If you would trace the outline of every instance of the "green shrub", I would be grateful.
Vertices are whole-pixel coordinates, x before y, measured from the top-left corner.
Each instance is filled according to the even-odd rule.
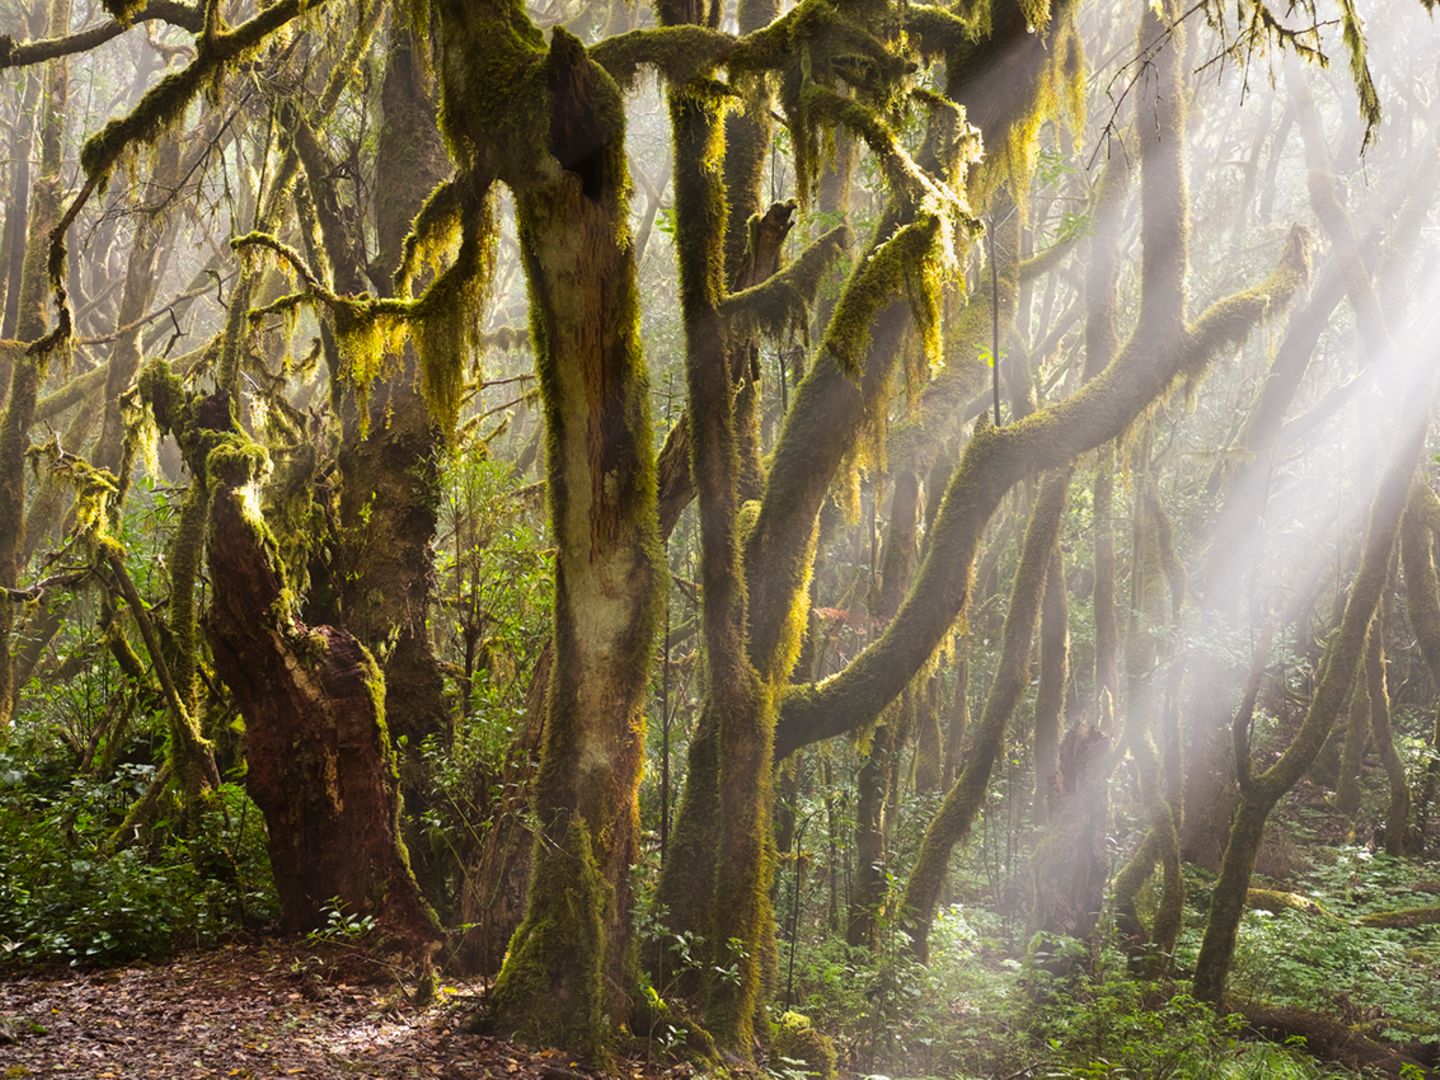
[[[204,812],[194,839],[173,836],[109,853],[105,847],[121,813],[148,785],[153,769],[128,765],[105,783],[81,776],[55,787],[42,774],[18,767],[13,751],[0,755],[0,846],[6,853],[0,877],[0,948],[3,962],[105,964],[163,955],[181,948],[210,944],[237,930],[269,921],[275,914],[261,816],[240,787],[225,784]],[[167,833],[162,820],[157,836]]]

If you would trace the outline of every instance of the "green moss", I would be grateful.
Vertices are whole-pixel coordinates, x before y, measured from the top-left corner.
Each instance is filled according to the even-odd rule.
[[[604,921],[613,893],[596,863],[590,830],[575,817],[559,836],[537,837],[525,919],[516,931],[495,986],[487,1002],[493,1031],[541,1045],[560,1045],[604,1062],[613,1033],[605,1011],[605,996],[601,977],[605,944]]]
[[[801,254],[761,284],[731,295],[724,302],[720,311],[730,322],[733,329],[743,334],[756,330],[777,339],[792,331],[808,337],[810,308],[821,283],[827,273],[843,253],[849,238],[849,229],[842,225],[827,231],[807,246]]]
[[[1264,910],[1274,913],[1287,910],[1334,920],[1336,916],[1316,900],[1296,893],[1262,888],[1250,888],[1247,892],[1247,906],[1253,909]]]
[[[135,15],[139,14],[146,6],[146,0],[103,0],[103,5],[106,11],[118,22],[129,25]]]
[[[1000,662],[973,738],[966,764],[926,830],[914,868],[905,890],[901,909],[912,934],[912,950],[922,961],[928,952],[928,935],[942,890],[953,848],[966,840],[984,804],[991,772],[1004,746],[1005,730],[1028,683],[1031,644],[1038,624],[1047,575],[1058,540],[1072,470],[1064,468],[1047,476],[1028,522],[1003,630]],[[976,427],[976,441],[994,437],[994,428]],[[976,467],[969,455],[961,469]],[[967,559],[965,569],[967,576],[972,572]]]
[[[639,29],[607,38],[590,49],[592,59],[606,70],[622,88],[633,89],[643,66],[654,68],[673,86],[684,86],[715,67],[734,48],[734,39],[729,35],[700,25],[679,25]]]
[[[137,144],[153,142],[159,135],[182,122],[186,106],[228,65],[253,53],[279,28],[304,11],[309,0],[278,0],[236,28],[204,38],[192,63],[165,76],[146,92],[130,112],[111,121],[86,141],[81,151],[81,164],[87,178],[104,183],[124,153]],[[138,0],[109,0],[106,6],[120,21],[125,21],[142,7]]]
[[[1440,923],[1440,907],[1422,907],[1367,914],[1360,917],[1359,922],[1366,927],[1377,928],[1400,928],[1405,929]]]
[[[783,1066],[790,1061],[802,1064],[808,1073],[822,1080],[834,1080],[838,1077],[836,1049],[832,1039],[813,1027],[808,1017],[789,1010],[782,1015],[776,1025],[769,1047],[771,1063]]]
[[[1032,76],[1016,89],[1021,96],[1007,111],[1005,126],[1001,131],[988,131],[983,160],[971,176],[970,195],[977,205],[987,203],[1001,184],[1008,182],[1017,204],[1023,209],[1037,157],[1041,132],[1048,122],[1063,121],[1078,135],[1084,128],[1086,89],[1086,67],[1073,5],[1066,5],[1066,14],[1055,19],[1050,0],[1026,0],[1020,5],[1031,28],[1046,41],[1046,48]],[[990,31],[988,12],[983,19],[983,30],[969,39],[959,39],[951,28],[944,35],[951,47],[946,56],[953,75],[975,63],[983,64]]]
[[[909,301],[929,351],[938,355],[939,335],[940,277],[934,268],[937,247],[943,232],[940,216],[927,214],[898,230],[857,266],[833,313],[822,346],[834,355],[842,368],[857,378],[862,368],[875,321],[881,310],[898,301]]]
[[[461,187],[453,180],[444,180],[427,196],[413,220],[410,230],[402,242],[402,259],[395,276],[395,283],[403,297],[411,296],[414,279],[426,268],[437,274],[442,270],[441,262],[458,246],[460,233],[463,229]]]

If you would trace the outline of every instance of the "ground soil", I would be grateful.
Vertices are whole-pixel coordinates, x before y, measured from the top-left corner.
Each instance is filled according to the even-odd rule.
[[[462,1029],[483,998],[484,985],[444,981],[437,1002],[424,1008],[413,1003],[396,977],[344,951],[275,942],[239,945],[185,955],[163,963],[106,970],[0,975],[0,1080],[31,1077],[142,1080],[330,1078],[577,1080],[593,1075],[557,1051],[522,1049],[499,1039],[467,1033]],[[636,1060],[608,1075],[634,1078],[676,1077],[680,1072]]]

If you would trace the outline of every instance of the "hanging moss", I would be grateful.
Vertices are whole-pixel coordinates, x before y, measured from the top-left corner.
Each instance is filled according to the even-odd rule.
[[[135,16],[141,12],[147,5],[147,0],[103,0],[103,7],[116,21],[128,26]]]
[[[346,297],[332,292],[297,252],[267,233],[251,232],[230,241],[235,250],[270,252],[280,267],[300,279],[306,290],[287,295],[249,314],[252,322],[277,311],[292,313],[300,303],[322,302],[333,312],[342,375],[354,388],[362,409],[362,432],[366,426],[364,408],[371,385],[393,371],[402,358],[406,340],[413,342],[420,361],[420,388],[433,417],[447,436],[453,436],[467,381],[469,360],[482,349],[485,306],[493,276],[497,236],[493,193],[487,185],[479,195],[464,195],[443,184],[425,204],[405,245],[405,259],[398,277],[402,292],[408,294],[412,280],[422,267],[435,265],[450,246],[455,245],[453,260],[417,299],[374,298],[367,294]]]
[[[218,32],[203,39],[191,64],[165,76],[146,92],[130,112],[111,121],[86,141],[79,156],[86,177],[103,184],[124,153],[137,144],[153,142],[161,133],[181,123],[185,109],[197,94],[228,66],[257,51],[273,32],[306,10],[309,0],[277,0],[234,29]],[[126,21],[144,5],[138,0],[108,0],[106,7],[121,21]]]
[[[453,256],[459,245],[463,224],[461,187],[453,180],[444,180],[425,199],[413,220],[409,231],[403,240],[401,262],[395,273],[395,283],[401,296],[407,298],[412,296],[415,279],[427,268],[433,273],[441,272],[443,263]]]
[[[454,264],[435,281],[419,303],[419,316],[414,339],[421,366],[421,392],[434,417],[444,433],[453,434],[465,388],[468,359],[481,350],[486,301],[493,279],[495,248],[498,232],[495,225],[493,197],[489,194],[466,216],[467,224]]]
[[[796,258],[760,284],[727,297],[719,310],[739,334],[757,331],[777,340],[792,331],[808,338],[811,305],[825,276],[844,252],[850,236],[848,226],[840,225],[826,232],[815,240]]]
[[[983,163],[971,175],[970,194],[978,206],[987,201],[1001,183],[1009,181],[1020,205],[1028,192],[1042,129],[1051,121],[1066,122],[1077,135],[1083,130],[1086,75],[1083,51],[1075,19],[1076,4],[1028,0],[1005,14],[1000,25],[992,18],[988,2],[969,24],[951,22],[925,11],[919,18],[924,49],[945,56],[951,96],[972,107],[970,119],[982,127],[986,141]],[[993,57],[997,27],[1013,42],[1014,56],[1003,73],[994,72]]]
[[[936,249],[942,247],[943,221],[938,215],[926,215],[900,229],[888,240],[870,252],[851,277],[833,313],[822,344],[851,376],[859,376],[878,313],[897,300],[909,301],[924,344],[925,354],[938,368],[940,351],[940,307],[946,255]]]

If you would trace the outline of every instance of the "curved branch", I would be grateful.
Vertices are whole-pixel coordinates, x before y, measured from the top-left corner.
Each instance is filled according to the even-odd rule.
[[[792,323],[804,326],[806,313],[826,273],[843,253],[849,242],[849,227],[840,225],[822,234],[789,263],[760,283],[732,294],[720,304],[720,315],[727,320],[751,323],[774,335]]]
[[[278,0],[235,28],[199,39],[196,58],[184,68],[167,75],[147,91],[130,112],[111,121],[86,141],[81,153],[81,163],[87,177],[102,183],[131,145],[152,141],[159,133],[179,119],[190,102],[223,67],[255,50],[273,33],[298,16],[319,9],[327,0]]]
[[[122,34],[136,23],[148,21],[162,21],[196,33],[201,30],[201,13],[197,8],[170,0],[152,0],[125,22],[116,20],[57,37],[19,43],[6,35],[0,35],[0,69],[23,67],[87,51],[105,43]]]
[[[948,489],[934,524],[930,548],[910,596],[886,631],[841,672],[823,682],[793,689],[785,700],[776,734],[776,760],[811,742],[859,729],[895,698],[940,643],[969,600],[974,556],[986,525],[1006,493],[1026,475],[1067,464],[1073,458],[1119,436],[1146,406],[1159,397],[1178,379],[1198,376],[1220,352],[1243,341],[1256,324],[1290,300],[1307,277],[1308,234],[1294,229],[1279,267],[1261,286],[1214,303],[1174,349],[1138,331],[1114,362],[1073,396],[1000,430],[982,418]]]

